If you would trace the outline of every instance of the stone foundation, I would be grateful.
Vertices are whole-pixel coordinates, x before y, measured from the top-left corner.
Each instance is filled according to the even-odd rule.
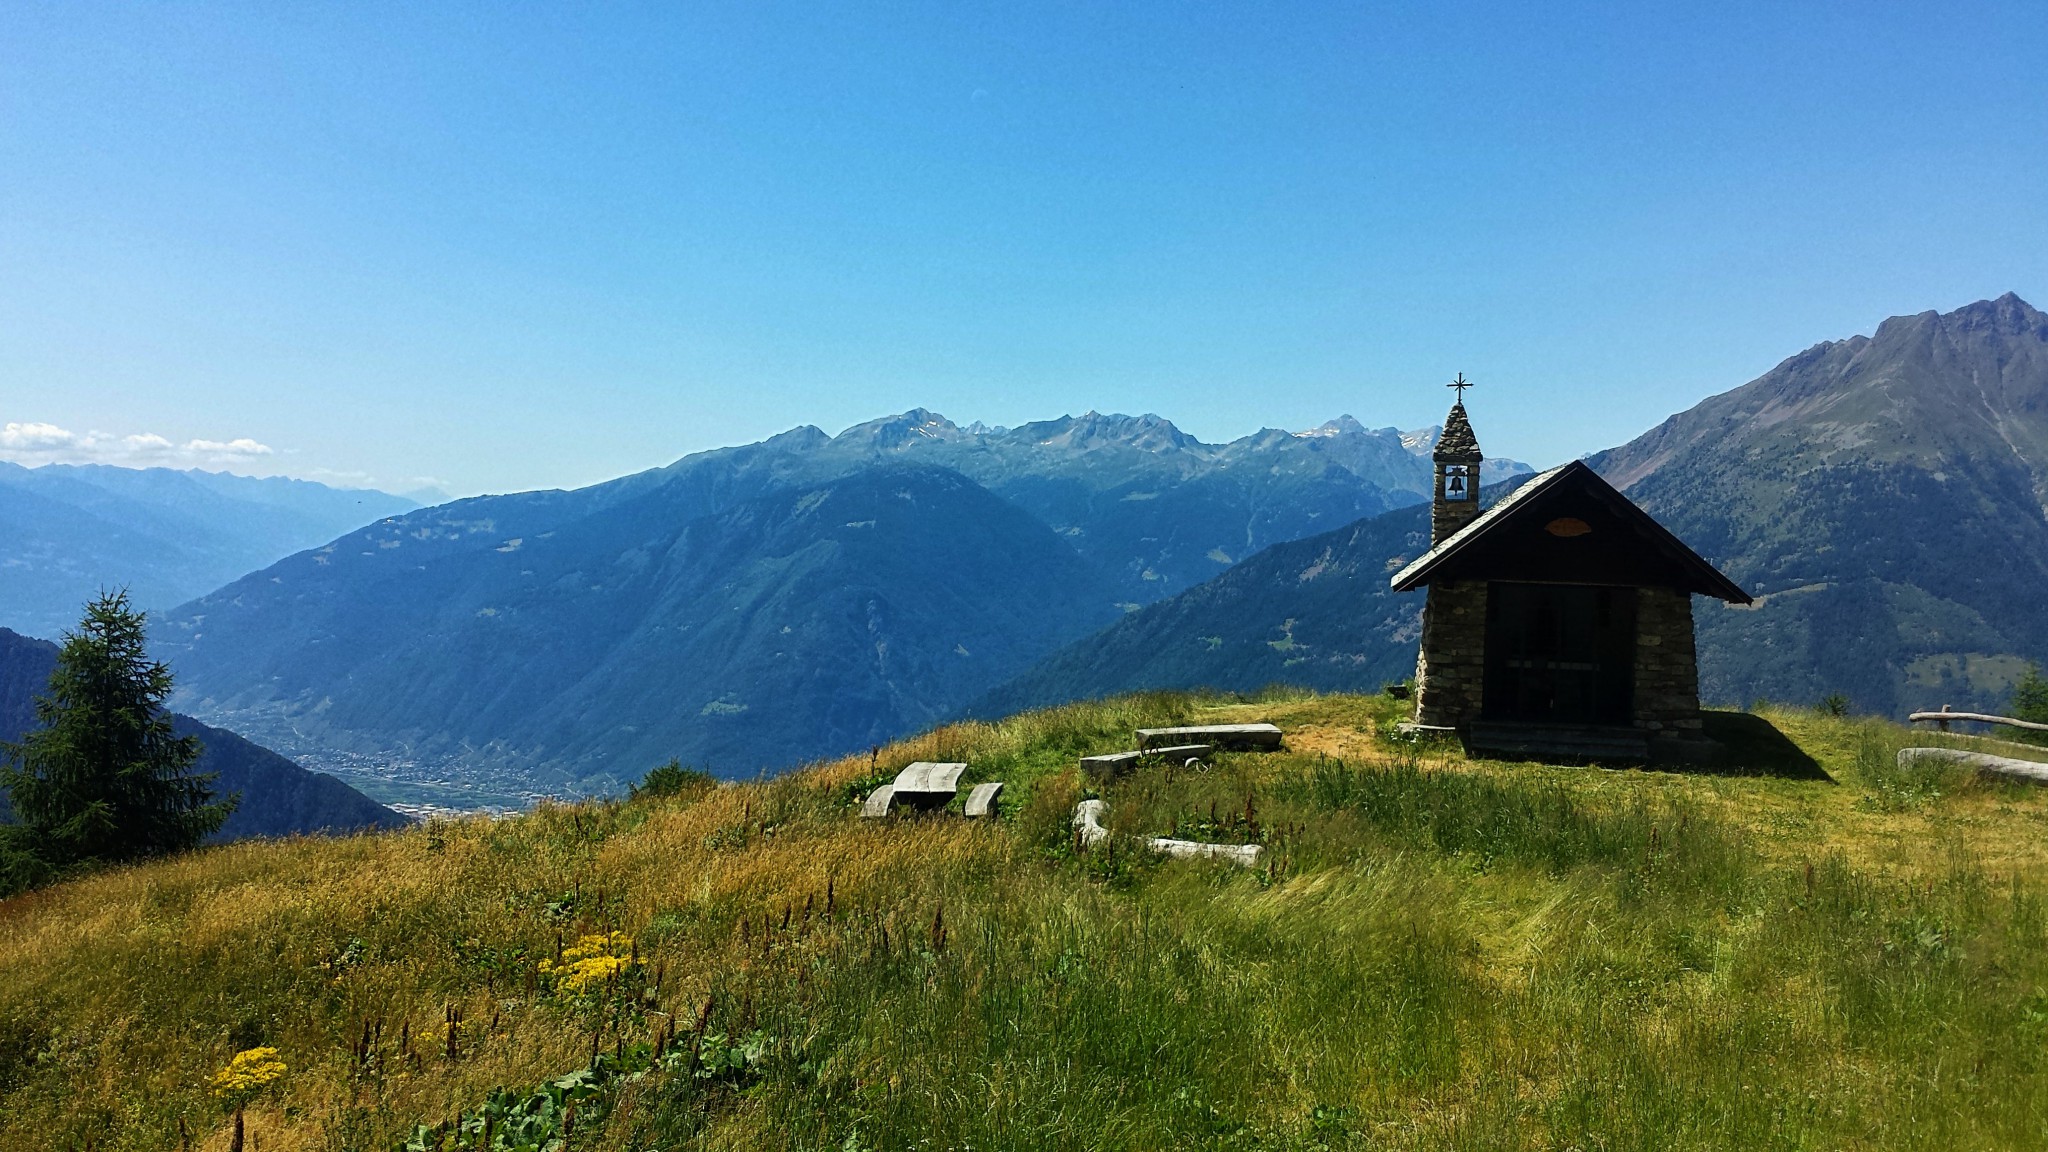
[[[1485,582],[1465,581],[1429,585],[1424,610],[1420,650],[1415,678],[1416,724],[1459,728],[1480,717],[1483,698],[1487,589]]]

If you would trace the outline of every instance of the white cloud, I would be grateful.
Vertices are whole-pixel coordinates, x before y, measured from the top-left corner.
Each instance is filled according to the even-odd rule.
[[[0,453],[28,452],[50,450],[60,450],[77,440],[76,435],[51,423],[10,423],[0,429]]]
[[[200,439],[195,439],[188,442],[186,448],[191,451],[222,455],[245,456],[266,456],[275,454],[273,449],[250,438],[237,438],[226,442]]]
[[[44,422],[9,422],[0,426],[0,459],[31,466],[54,463],[82,464],[94,463],[136,467],[156,466],[222,468],[245,465],[260,457],[275,456],[275,450],[251,438],[242,437],[225,440],[195,438],[180,444],[155,433],[114,434],[97,431],[78,433]]]

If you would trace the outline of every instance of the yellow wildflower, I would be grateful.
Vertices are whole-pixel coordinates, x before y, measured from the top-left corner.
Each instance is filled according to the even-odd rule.
[[[628,967],[632,941],[626,933],[614,932],[583,935],[573,946],[563,947],[560,964],[545,960],[538,966],[541,974],[552,980],[559,990],[572,993],[588,992]]]
[[[216,1095],[227,1097],[237,1097],[250,1095],[276,1081],[287,1071],[288,1067],[279,1057],[277,1049],[270,1047],[257,1047],[240,1052],[214,1077],[213,1088]]]

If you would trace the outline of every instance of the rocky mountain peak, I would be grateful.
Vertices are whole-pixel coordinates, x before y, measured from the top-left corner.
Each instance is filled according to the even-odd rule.
[[[1331,438],[1349,435],[1365,435],[1369,433],[1361,423],[1349,414],[1344,414],[1312,429],[1294,433],[1298,438]]]
[[[1417,429],[1398,432],[1403,447],[1413,454],[1426,456],[1433,450],[1442,433],[1442,425],[1433,425]]]
[[[941,414],[920,407],[853,426],[834,438],[835,443],[862,445],[883,450],[899,449],[923,441],[950,441],[962,438],[968,434]]]
[[[1171,421],[1152,413],[1135,416],[1099,413],[1091,410],[1078,417],[1070,416],[1025,426],[1017,431],[1032,435],[1036,442],[1047,447],[1063,447],[1082,451],[1121,446],[1155,453],[1203,448],[1202,442],[1178,429]]]

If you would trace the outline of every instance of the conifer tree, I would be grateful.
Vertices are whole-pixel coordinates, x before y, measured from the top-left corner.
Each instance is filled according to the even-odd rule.
[[[2040,668],[2030,664],[2027,671],[2014,687],[2010,707],[2012,717],[2036,723],[2048,723],[2048,677],[2044,677]],[[2038,743],[2048,741],[2048,733],[2019,729],[2010,729],[2012,735]]]
[[[24,855],[48,870],[61,871],[97,861],[120,861],[190,849],[220,827],[236,801],[214,802],[211,776],[191,771],[201,751],[197,738],[175,736],[165,704],[174,680],[168,667],[147,657],[144,614],[132,608],[125,590],[103,594],[88,604],[79,628],[65,636],[47,691],[35,704],[40,727],[15,744],[0,745],[0,783],[7,791],[18,824],[8,830],[20,874]]]

